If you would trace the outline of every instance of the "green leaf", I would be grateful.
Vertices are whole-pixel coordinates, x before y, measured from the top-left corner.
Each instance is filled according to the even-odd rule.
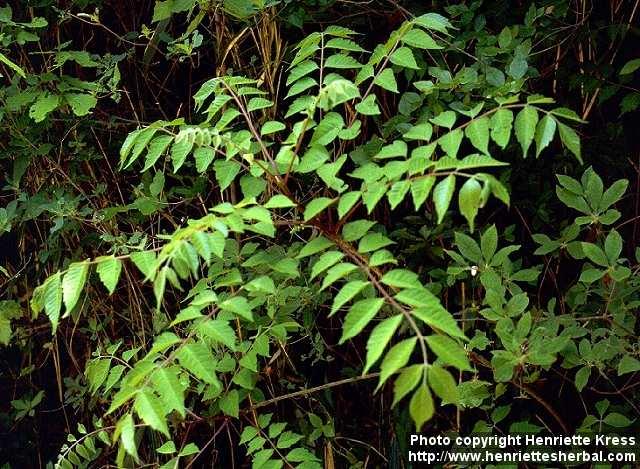
[[[634,422],[622,414],[615,412],[610,412],[604,419],[604,423],[611,426],[618,428],[624,428],[629,426]]]
[[[535,137],[536,149],[536,158],[540,155],[541,151],[549,145],[553,139],[555,133],[556,127],[556,121],[550,114],[546,114],[538,123],[536,129]]]
[[[360,103],[355,104],[355,109],[360,113],[364,115],[379,115],[381,112],[376,101],[377,97],[373,94],[366,96]]]
[[[443,47],[437,44],[432,37],[420,29],[414,28],[406,33],[402,36],[402,40],[404,43],[416,48],[431,50],[443,49]]]
[[[89,267],[89,263],[85,261],[84,262],[72,263],[69,267],[62,280],[63,299],[67,313],[72,311],[79,298],[87,278]]]
[[[297,205],[287,197],[280,194],[276,194],[263,206],[268,209],[281,208],[295,207]]]
[[[248,321],[254,321],[252,310],[246,298],[242,296],[235,296],[230,298],[229,298],[220,303],[220,308],[224,310],[233,312],[238,316]]]
[[[495,143],[504,149],[510,140],[513,121],[513,112],[509,109],[500,109],[494,113],[491,119],[491,137]]]
[[[345,262],[336,265],[330,268],[327,272],[320,290],[324,290],[338,280],[344,277],[354,271],[358,269],[358,267],[350,263]]]
[[[400,342],[393,346],[385,356],[380,367],[380,377],[378,385],[376,389],[379,389],[387,380],[390,376],[405,366],[408,362],[415,347],[417,341],[417,337],[411,337]]]
[[[136,462],[140,461],[137,451],[137,445],[135,437],[135,427],[132,415],[128,413],[123,416],[123,417],[118,423],[117,427],[119,428],[120,438],[123,447],[127,453],[133,457]]]
[[[415,70],[419,69],[418,65],[410,48],[402,46],[396,49],[391,55],[388,59],[394,64],[406,68],[415,69]]]
[[[397,157],[406,157],[407,153],[407,145],[404,141],[400,140],[395,140],[392,144],[386,145],[373,157],[379,159],[383,159]]]
[[[402,201],[411,187],[411,180],[401,180],[403,181],[398,181],[393,184],[387,193],[387,197],[389,201],[390,207],[393,211]]]
[[[84,116],[88,114],[94,108],[97,103],[97,98],[91,94],[83,93],[65,93],[64,96],[65,100],[70,106],[73,113],[77,116]]]
[[[362,238],[359,243],[358,248],[358,252],[362,253],[366,253],[374,251],[392,244],[394,244],[394,242],[382,234],[380,233],[369,233]]]
[[[581,146],[580,139],[576,132],[570,127],[558,121],[558,128],[560,136],[562,142],[569,151],[577,158],[580,163],[582,163],[581,150]]]
[[[488,146],[490,134],[489,130],[490,122],[487,117],[483,117],[473,121],[466,127],[465,133],[472,145],[484,154],[488,154]]]
[[[607,257],[610,265],[615,265],[622,251],[623,244],[623,240],[620,234],[616,230],[612,230],[607,236],[605,240],[604,246],[604,250]]]
[[[61,274],[58,272],[47,279],[43,285],[44,292],[43,295],[43,299],[45,312],[49,319],[52,325],[52,331],[55,335],[62,305],[62,293]]]
[[[340,198],[338,205],[338,217],[341,219],[349,212],[361,197],[361,191],[351,191],[343,194]]]
[[[340,251],[330,251],[323,253],[320,257],[314,264],[311,271],[310,280],[312,280],[320,274],[341,260],[345,255]]]
[[[434,296],[425,295],[423,291],[423,301],[426,305],[417,307],[412,313],[418,318],[433,328],[449,335],[449,336],[467,340],[463,332],[458,326],[456,321],[452,315],[441,305],[439,300]]]
[[[451,174],[442,180],[434,187],[432,196],[435,206],[437,217],[437,223],[440,224],[443,220],[452,199],[455,188],[455,176]]]
[[[520,144],[523,152],[523,156],[526,157],[529,148],[534,138],[539,117],[536,109],[531,106],[525,106],[516,116],[514,125],[516,138]]]
[[[328,48],[333,48],[345,51],[358,52],[367,52],[363,48],[353,41],[349,39],[343,38],[334,38],[326,42],[325,47]]]
[[[402,315],[397,315],[388,318],[380,322],[372,331],[367,342],[367,353],[366,364],[362,374],[366,374],[371,367],[380,357],[382,355],[385,348],[390,341],[402,321]]]
[[[585,242],[581,242],[582,250],[587,257],[594,263],[603,267],[609,267],[609,262],[603,250],[594,244]]]
[[[427,198],[436,180],[436,176],[428,176],[415,179],[411,182],[411,190],[412,198],[416,212],[420,208]]]
[[[451,158],[456,158],[460,146],[463,138],[463,131],[460,129],[456,129],[452,131],[445,134],[439,138],[438,142],[445,154]]]
[[[149,144],[147,154],[145,158],[145,163],[142,171],[145,171],[152,167],[166,150],[171,142],[172,142],[174,137],[171,135],[163,135],[153,138]]]
[[[338,199],[332,199],[325,197],[320,197],[311,201],[306,207],[304,211],[304,221],[309,221],[320,213],[336,201]]]
[[[495,225],[496,224],[492,225],[482,234],[480,243],[482,255],[485,261],[489,263],[493,257],[496,251],[497,247],[498,239],[498,235],[497,230]]]
[[[170,436],[162,404],[160,400],[154,395],[152,391],[143,388],[137,395],[134,404],[134,408],[139,417],[148,425],[155,430],[159,431],[168,437]]]
[[[636,58],[629,61],[625,63],[625,65],[620,69],[619,74],[621,75],[625,75],[634,73],[636,70],[640,68],[640,58]]]
[[[575,379],[575,383],[576,389],[581,393],[587,383],[591,373],[591,368],[587,366],[583,366],[576,374]]]
[[[343,286],[335,297],[332,306],[329,316],[331,316],[337,312],[340,308],[350,301],[367,286],[370,282],[359,280],[354,280],[347,283]]]
[[[50,112],[57,108],[60,102],[60,96],[46,92],[39,94],[37,99],[31,106],[29,110],[29,116],[36,122],[42,122]]]
[[[457,116],[455,112],[450,110],[442,112],[435,117],[430,119],[432,123],[438,126],[447,128],[451,129],[456,122]]]
[[[223,413],[232,417],[238,418],[239,414],[239,394],[237,389],[232,389],[223,396],[219,401],[219,406]]]
[[[223,191],[231,185],[240,171],[241,167],[238,163],[232,160],[227,161],[225,160],[218,160],[214,162],[214,166],[216,181],[218,182],[220,191]]]
[[[640,361],[632,356],[624,354],[618,365],[617,372],[618,376],[622,376],[622,375],[638,371],[640,371]]]
[[[403,370],[396,379],[394,385],[394,397],[392,407],[393,407],[410,392],[413,390],[423,376],[424,365],[411,365]]]
[[[276,121],[268,121],[263,124],[261,131],[261,136],[269,135],[280,131],[285,129],[287,127],[282,122]]]
[[[145,279],[152,279],[155,275],[155,271],[157,267],[156,258],[156,253],[152,251],[138,251],[131,254],[130,258],[139,270],[145,275]]]
[[[200,342],[188,344],[180,348],[176,353],[176,357],[181,365],[198,379],[210,384],[218,384],[219,382],[214,372],[215,365],[215,361],[211,352],[207,346]]]
[[[180,368],[176,366],[162,367],[155,370],[151,375],[151,380],[154,386],[156,392],[169,409],[175,410],[183,417],[185,417],[185,403],[184,390],[178,376]]]
[[[173,165],[173,172],[175,173],[181,168],[185,161],[187,156],[191,151],[193,147],[193,141],[187,138],[180,140],[176,138],[171,148],[171,158]]]
[[[459,199],[459,208],[462,215],[467,219],[471,232],[474,232],[474,221],[479,209],[482,204],[482,186],[473,178],[469,178],[463,185],[459,191],[458,195]]]
[[[427,386],[423,383],[416,391],[410,400],[409,411],[412,418],[416,425],[416,431],[419,432],[425,423],[432,418],[435,410],[432,396]]]
[[[398,88],[394,73],[389,67],[383,70],[375,77],[373,82],[384,89],[391,92],[398,93]]]
[[[405,269],[394,269],[384,274],[380,281],[387,285],[398,288],[421,288],[422,286],[416,273]]]
[[[4,63],[6,65],[23,78],[26,78],[26,75],[23,69],[12,61],[4,54],[0,52],[0,62]]]
[[[322,236],[318,236],[310,241],[304,246],[296,257],[298,259],[310,256],[322,251],[333,245],[331,241],[326,238]]]
[[[353,242],[363,237],[376,223],[376,222],[364,219],[358,220],[345,224],[342,229],[342,236],[345,241]]]
[[[440,335],[432,335],[425,338],[427,343],[436,355],[445,363],[453,366],[462,371],[470,371],[472,370],[469,364],[465,350],[455,341],[451,338]]]
[[[236,335],[234,330],[227,321],[216,319],[209,319],[198,324],[197,328],[198,332],[216,342],[223,344],[233,351],[236,349]]]
[[[435,365],[433,365],[428,368],[428,381],[430,388],[434,391],[437,396],[441,398],[443,404],[457,404],[459,399],[458,391],[456,382],[452,375],[447,370]]]
[[[367,298],[354,303],[351,307],[345,318],[342,335],[339,341],[339,345],[343,343],[347,340],[359,334],[378,312],[384,303],[384,300],[380,298]]]
[[[170,440],[169,440],[155,450],[160,454],[173,454],[177,452],[177,450],[174,442]]]
[[[259,97],[254,97],[249,100],[247,107],[247,112],[251,112],[271,107],[275,104],[270,100]]]

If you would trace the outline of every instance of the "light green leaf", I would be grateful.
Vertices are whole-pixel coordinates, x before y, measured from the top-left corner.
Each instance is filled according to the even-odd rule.
[[[347,314],[343,326],[343,332],[338,344],[342,344],[347,340],[359,334],[378,312],[384,303],[383,298],[367,298],[354,303]]]
[[[387,380],[392,375],[405,366],[408,362],[417,342],[417,337],[411,337],[400,342],[393,346],[385,356],[380,368],[380,376],[379,383],[376,390],[380,388]]]
[[[160,367],[151,374],[151,380],[154,386],[156,393],[160,396],[161,400],[167,404],[168,408],[175,410],[183,417],[185,416],[185,400],[183,387],[179,380],[178,375],[180,368],[176,366]]]
[[[62,283],[63,297],[65,306],[67,313],[71,312],[79,298],[87,278],[89,267],[89,263],[85,260],[84,262],[72,263],[69,267],[63,278]]]
[[[57,327],[62,305],[62,294],[61,273],[58,272],[48,278],[43,285],[43,300],[45,312],[49,319],[52,325],[52,332],[55,333]]]
[[[483,117],[473,121],[466,127],[465,134],[472,144],[472,145],[483,153],[488,155],[488,145],[490,134],[489,130],[490,122],[487,117]]]
[[[384,274],[380,281],[387,285],[398,288],[421,288],[422,286],[416,273],[405,269],[394,269]]]
[[[280,194],[276,194],[263,206],[268,209],[279,208],[283,208],[294,207],[297,205],[287,197]]]
[[[558,128],[560,136],[562,142],[569,151],[582,163],[581,150],[581,144],[580,139],[576,132],[570,127],[558,121]]]
[[[332,306],[329,316],[331,316],[337,312],[341,307],[351,300],[367,286],[370,282],[359,280],[354,280],[347,283],[343,286],[335,297]]]
[[[227,321],[216,319],[209,319],[198,324],[197,329],[199,333],[211,339],[216,342],[226,345],[230,350],[234,351],[236,348],[236,335],[234,330]]]
[[[406,395],[413,390],[423,376],[424,365],[411,365],[403,370],[396,379],[394,385],[394,397],[392,407],[393,407]]]
[[[437,217],[437,223],[440,224],[443,220],[452,199],[455,188],[455,176],[451,174],[438,183],[433,190],[433,196],[432,196],[435,206]]]
[[[372,330],[367,343],[367,353],[366,364],[362,374],[365,374],[380,357],[402,321],[402,315],[397,315],[388,318],[382,321]]]
[[[304,211],[304,221],[308,221],[315,217],[332,204],[338,199],[332,199],[325,197],[320,197],[311,201],[306,207]]]
[[[445,363],[453,366],[462,371],[470,371],[472,370],[469,364],[465,350],[455,341],[448,337],[440,335],[432,335],[425,338],[427,343],[434,353]]]
[[[155,274],[155,269],[157,268],[156,257],[156,253],[152,251],[139,251],[131,254],[130,258],[136,266],[145,276],[145,280],[154,278]]]
[[[393,72],[390,68],[386,68],[375,77],[373,82],[384,89],[391,92],[398,93],[398,88],[396,80]]]
[[[553,139],[555,133],[556,127],[556,121],[550,114],[546,114],[539,122],[536,128],[535,138],[536,148],[536,158],[540,155],[541,151],[549,145]]]
[[[143,388],[137,395],[134,404],[134,408],[139,417],[148,425],[155,430],[159,431],[169,437],[169,432],[161,401],[148,389]]]
[[[343,194],[340,198],[338,205],[338,215],[341,220],[347,213],[348,213],[361,197],[361,191],[351,191]]]
[[[261,135],[263,136],[275,133],[285,129],[287,127],[282,122],[276,121],[268,121],[263,124],[263,125],[261,129]]]
[[[214,373],[215,361],[208,347],[204,344],[200,342],[196,342],[185,345],[176,352],[176,357],[181,365],[198,379],[210,384],[218,384],[218,379]]]
[[[318,236],[310,241],[304,246],[296,257],[298,259],[310,256],[317,253],[322,251],[333,245],[331,241],[326,238],[322,236]]]
[[[431,365],[428,370],[428,379],[429,385],[436,395],[441,398],[443,404],[457,404],[459,399],[457,385],[452,375],[447,370],[435,365]]]
[[[402,46],[396,49],[391,55],[388,59],[394,64],[406,68],[415,69],[415,70],[419,69],[418,65],[410,48]]]
[[[358,267],[350,263],[340,263],[330,268],[327,272],[320,290],[324,290],[338,280],[344,277],[350,273],[358,269]]]
[[[459,208],[462,215],[467,219],[472,234],[474,230],[474,221],[479,209],[482,204],[482,186],[473,178],[469,178],[463,185],[459,191],[458,195],[459,199]]]
[[[448,110],[442,112],[435,117],[430,119],[432,123],[438,126],[447,128],[451,129],[455,123],[457,118],[457,114],[454,111]]]
[[[135,425],[131,414],[127,412],[118,423],[117,426],[119,429],[121,443],[126,452],[133,457],[136,462],[140,461],[137,451],[137,446],[135,436]]]
[[[427,176],[414,179],[411,183],[411,190],[412,198],[416,212],[420,208],[427,198],[436,180],[436,176]]]
[[[533,106],[525,106],[516,116],[514,125],[516,138],[520,144],[523,152],[523,156],[526,157],[529,148],[534,138],[539,117],[538,112]]]
[[[500,109],[494,113],[491,119],[491,137],[495,143],[504,149],[510,140],[513,121],[513,112],[509,109]]]
[[[423,383],[419,387],[410,400],[409,409],[410,414],[416,425],[416,431],[419,432],[425,423],[432,418],[435,410],[432,396],[427,386]]]

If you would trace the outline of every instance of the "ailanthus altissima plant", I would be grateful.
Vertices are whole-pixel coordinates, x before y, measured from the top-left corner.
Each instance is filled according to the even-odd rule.
[[[122,35],[94,14],[57,10],[57,25],[75,21],[104,31],[128,53],[91,54],[59,41],[41,62],[29,62],[14,53],[32,41],[44,50],[37,34],[51,19],[17,22],[14,10],[0,9],[0,60],[11,83],[1,89],[0,123],[12,135],[0,156],[13,164],[7,187],[17,196],[0,209],[0,233],[39,233],[32,283],[20,296],[17,285],[0,303],[0,343],[31,357],[37,336],[54,365],[55,384],[41,390],[36,384],[10,398],[11,413],[0,410],[0,428],[29,421],[56,396],[65,413],[64,441],[55,447],[54,467],[198,467],[207,457],[229,467],[281,468],[364,467],[372,454],[379,467],[403,464],[408,432],[583,432],[633,429],[637,398],[628,396],[640,367],[635,315],[639,303],[638,254],[627,247],[623,214],[631,178],[609,179],[583,162],[589,102],[578,113],[572,100],[546,96],[539,48],[556,19],[570,12],[529,5],[519,22],[490,31],[481,3],[453,5],[439,11],[407,10],[379,43],[358,24],[319,27],[285,48],[280,24],[297,25],[311,14],[302,5],[235,1],[222,2],[158,1],[140,32]],[[213,44],[216,62],[187,87],[153,75],[159,61],[203,72],[200,61]],[[584,413],[572,420],[549,399],[545,387],[550,380],[582,398]],[[157,113],[136,103],[125,66],[134,59],[136,77],[150,75],[146,84]],[[391,435],[389,446],[377,447],[363,436],[348,433],[355,415],[358,432]],[[171,114],[157,96],[172,88],[169,101],[185,98]],[[18,284],[21,272],[0,265],[7,284]],[[20,378],[34,373],[36,359],[22,358]],[[357,386],[357,400],[339,391]],[[114,106],[107,123],[95,117]],[[527,203],[534,205],[530,219],[522,214]],[[62,141],[41,140],[47,131]],[[381,415],[369,417],[374,401]],[[37,245],[35,236],[19,248]],[[529,190],[540,179],[540,194]]]
[[[132,263],[153,286],[155,338],[147,349],[98,351],[85,370],[91,388],[108,398],[107,415],[119,415],[113,438],[121,441],[120,465],[126,455],[138,461],[136,433],[154,429],[170,441],[172,427],[185,417],[189,399],[208,402],[211,411],[240,419],[240,413],[265,399],[258,382],[263,364],[273,352],[273,344],[286,343],[297,327],[292,307],[305,307],[298,299],[328,292],[332,298],[329,313],[342,318],[340,345],[361,334],[368,336],[363,372],[379,369],[378,388],[393,386],[393,405],[406,401],[417,430],[432,418],[437,405],[459,404],[457,381],[474,371],[465,348],[470,340],[452,315],[416,273],[401,264],[394,253],[394,242],[371,215],[384,202],[392,211],[405,202],[418,214],[430,200],[438,224],[452,211],[464,216],[472,232],[478,212],[492,196],[508,205],[510,192],[491,171],[510,163],[500,159],[502,149],[515,140],[524,155],[539,156],[558,134],[565,146],[580,159],[580,141],[571,125],[581,119],[544,96],[522,94],[514,85],[494,90],[495,97],[463,102],[438,100],[457,86],[456,80],[425,80],[427,67],[433,66],[429,53],[446,47],[433,34],[448,36],[453,29],[447,18],[431,12],[406,22],[371,53],[358,44],[356,32],[336,25],[307,37],[297,46],[287,72],[285,100],[278,107],[256,79],[242,76],[220,76],[205,82],[193,97],[203,120],[192,125],[182,120],[157,122],[128,134],[120,152],[120,168],[161,171],[167,165],[175,175],[190,166],[200,173],[214,175],[220,192],[239,182],[240,195],[210,208],[203,218],[185,220],[185,226],[166,236],[157,248],[72,263],[35,290],[31,304],[36,313],[44,310],[55,329],[61,317],[73,314],[94,266],[98,278],[110,294],[116,289],[124,263]],[[271,447],[248,442],[253,459],[277,467],[297,462],[306,467],[321,467],[316,456],[302,445],[289,450],[288,439],[274,441],[277,429],[270,438]],[[401,81],[405,89],[396,115],[386,119],[380,108],[380,93],[399,93]],[[269,245],[281,231],[308,233],[308,241],[280,247]],[[479,63],[460,71],[480,81]],[[272,428],[256,420],[255,435]],[[363,127],[381,130],[368,130],[366,139],[360,138]],[[167,291],[180,292],[165,299]],[[484,248],[490,260],[492,247]]]

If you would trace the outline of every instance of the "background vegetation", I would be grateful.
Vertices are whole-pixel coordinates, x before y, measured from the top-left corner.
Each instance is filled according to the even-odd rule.
[[[636,136],[640,69],[637,1],[414,1],[278,0],[50,1],[11,2],[0,8],[0,172],[0,463],[7,467],[406,467],[406,434],[416,428],[428,433],[638,431],[640,352],[638,341],[640,198],[640,154]]]

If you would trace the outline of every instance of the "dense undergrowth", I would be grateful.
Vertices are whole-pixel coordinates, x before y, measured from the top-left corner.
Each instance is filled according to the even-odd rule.
[[[464,2],[177,0],[150,2],[43,2],[13,2],[0,8],[0,160],[3,179],[0,197],[0,460],[4,467],[406,467],[407,434],[416,429],[434,435],[446,432],[638,432],[640,352],[638,345],[640,164],[634,120],[640,103],[637,1]]]

